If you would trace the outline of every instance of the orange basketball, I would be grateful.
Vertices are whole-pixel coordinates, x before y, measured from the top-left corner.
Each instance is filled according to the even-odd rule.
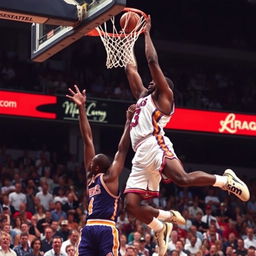
[[[120,21],[120,25],[123,30],[127,33],[129,33],[135,28],[138,23],[140,19],[140,17],[137,13],[129,11],[128,11],[121,16]]]

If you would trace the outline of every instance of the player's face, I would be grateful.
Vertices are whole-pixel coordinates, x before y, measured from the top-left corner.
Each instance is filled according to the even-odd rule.
[[[148,94],[152,93],[155,89],[155,83],[153,80],[149,83],[148,88]]]
[[[90,167],[90,172],[92,172],[95,176],[99,171],[98,164],[96,163],[98,163],[97,159],[97,155],[95,156],[94,157],[91,162]]]

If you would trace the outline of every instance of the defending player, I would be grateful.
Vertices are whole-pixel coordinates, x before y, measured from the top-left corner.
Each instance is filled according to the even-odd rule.
[[[111,255],[115,256],[119,255],[119,236],[118,231],[115,225],[117,221],[119,200],[118,181],[119,176],[124,166],[125,160],[130,144],[129,127],[131,119],[135,109],[135,104],[129,107],[126,114],[126,121],[124,131],[119,143],[117,151],[112,164],[106,155],[102,154],[95,155],[95,149],[93,143],[92,131],[86,115],[85,105],[86,101],[86,95],[85,90],[81,93],[76,85],[75,88],[75,93],[72,89],[68,89],[71,95],[65,95],[69,98],[75,103],[76,103],[79,110],[79,119],[80,129],[84,143],[84,158],[85,168],[89,173],[90,179],[88,185],[89,200],[87,221],[85,226],[82,230],[81,240],[79,246],[79,256],[102,256]]]
[[[128,212],[145,223],[155,231],[156,236],[159,247],[159,255],[164,255],[167,249],[168,233],[170,233],[171,226],[166,223],[162,223],[160,220],[167,222],[173,220],[173,211],[165,211],[156,209],[149,206],[141,205],[141,201],[146,198],[157,196],[159,192],[159,184],[163,176],[171,180],[176,184],[183,187],[190,186],[211,186],[219,187],[232,193],[244,201],[248,200],[250,196],[247,186],[237,177],[233,171],[229,169],[224,172],[223,176],[217,175],[213,175],[200,171],[186,173],[181,163],[175,153],[171,141],[166,137],[163,129],[170,119],[174,111],[174,105],[173,84],[171,80],[164,76],[158,62],[158,57],[150,36],[151,20],[149,15],[147,22],[145,33],[145,53],[152,79],[147,89],[143,85],[141,78],[138,73],[137,64],[128,64],[126,67],[126,73],[133,96],[137,99],[136,109],[131,124],[131,129],[130,133],[133,150],[136,152],[133,161],[132,171],[128,179],[125,191],[127,208]]]

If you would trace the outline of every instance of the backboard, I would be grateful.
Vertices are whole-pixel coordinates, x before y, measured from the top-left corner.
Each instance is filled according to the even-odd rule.
[[[56,25],[33,23],[31,30],[31,60],[38,62],[42,62],[46,60],[69,45],[73,43],[85,35],[94,28],[116,15],[122,11],[126,4],[126,0],[94,0],[91,4],[87,5],[87,11],[84,18],[79,22],[73,26],[66,26],[62,24]]]

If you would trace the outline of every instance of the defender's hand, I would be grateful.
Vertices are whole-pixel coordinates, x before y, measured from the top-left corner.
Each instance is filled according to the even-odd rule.
[[[76,106],[80,106],[86,103],[86,90],[83,90],[82,93],[80,91],[78,87],[76,86],[78,85],[74,85],[75,91],[75,92],[70,88],[68,89],[71,95],[66,95],[66,97],[70,99],[75,103],[78,105]]]
[[[126,116],[127,120],[131,120],[134,114],[136,108],[136,104],[132,104],[132,106],[131,104],[126,112]]]

